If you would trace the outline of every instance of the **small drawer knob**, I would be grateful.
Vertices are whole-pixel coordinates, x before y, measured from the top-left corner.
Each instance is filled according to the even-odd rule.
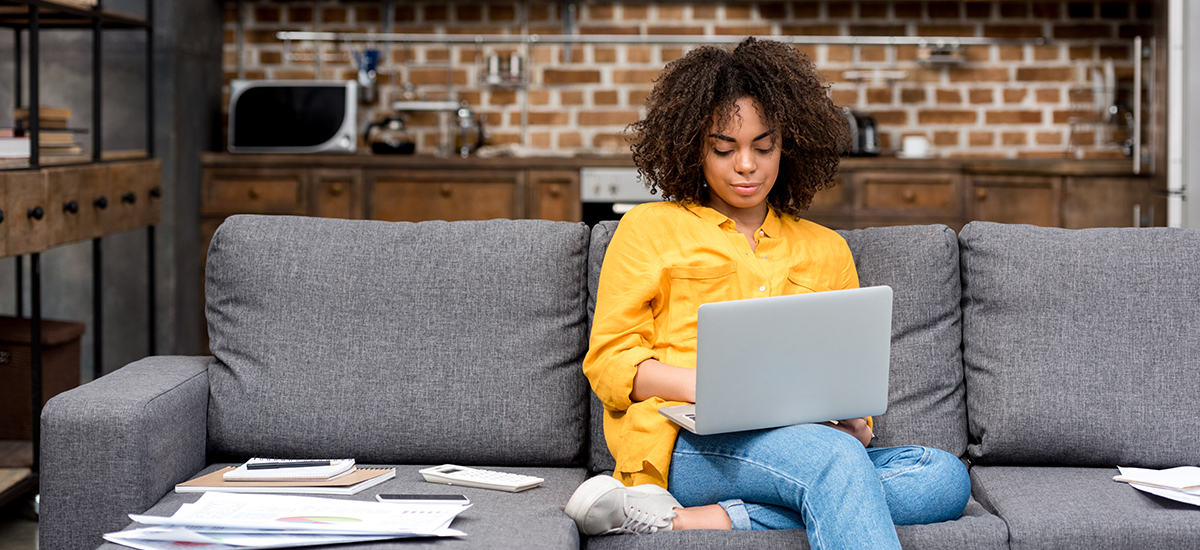
[[[261,193],[257,187],[250,187],[248,191],[248,195],[250,199],[257,199],[261,197]]]
[[[987,199],[988,193],[986,188],[977,188],[976,191],[976,197],[978,201],[983,201]]]
[[[31,219],[37,220],[41,220],[44,216],[44,211],[42,207],[38,206],[27,210],[27,217]]]
[[[342,195],[345,191],[345,184],[338,182],[330,185],[329,190],[329,194],[332,196],[338,196]]]
[[[910,189],[905,189],[902,194],[902,199],[907,203],[913,203],[916,199],[916,192]]]
[[[0,222],[3,222],[4,220],[4,214],[2,210],[0,210]]]
[[[451,185],[447,184],[442,184],[439,189],[439,194],[444,197],[450,197],[452,193],[452,189]]]
[[[150,189],[148,193],[151,198],[161,198],[161,187],[155,187]]]
[[[549,196],[553,198],[559,198],[562,194],[562,185],[554,184],[549,186],[547,191]]]
[[[107,197],[98,197],[93,202],[93,206],[99,209],[106,209],[108,205]]]
[[[71,200],[63,203],[63,211],[68,213],[75,214],[79,212],[79,206],[77,201]]]
[[[132,192],[128,192],[121,196],[121,202],[129,204],[136,204],[136,194]]]

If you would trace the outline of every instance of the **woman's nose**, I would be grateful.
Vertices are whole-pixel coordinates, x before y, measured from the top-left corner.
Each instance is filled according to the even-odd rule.
[[[747,150],[739,150],[735,159],[735,171],[742,174],[754,172],[756,165],[753,154]]]

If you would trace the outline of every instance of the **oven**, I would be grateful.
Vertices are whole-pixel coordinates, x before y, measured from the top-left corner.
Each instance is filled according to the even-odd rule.
[[[661,195],[652,195],[639,178],[637,168],[583,167],[580,173],[580,177],[583,221],[591,227],[602,221],[619,220],[624,213],[641,203],[661,201]]]

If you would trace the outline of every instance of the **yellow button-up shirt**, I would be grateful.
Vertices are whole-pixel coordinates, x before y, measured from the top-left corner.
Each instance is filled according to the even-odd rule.
[[[590,344],[582,369],[605,408],[604,428],[607,444],[616,462],[615,476],[627,485],[653,483],[665,488],[678,428],[656,410],[661,407],[681,404],[656,398],[634,403],[630,397],[638,363],[652,358],[674,366],[696,368],[697,310],[702,303],[853,288],[859,284],[851,252],[841,235],[814,223],[770,210],[761,228],[755,233],[756,251],[736,229],[735,222],[712,208],[689,203],[662,202],[639,205],[623,217],[607,249],[600,278]]]

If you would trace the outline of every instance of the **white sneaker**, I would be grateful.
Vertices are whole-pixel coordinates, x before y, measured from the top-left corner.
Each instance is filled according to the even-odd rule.
[[[624,533],[647,534],[672,529],[672,520],[676,515],[675,508],[682,508],[679,502],[661,487],[651,484],[627,487],[611,476],[600,475],[587,480],[575,491],[565,507],[565,513],[573,519],[582,533],[590,535]]]

